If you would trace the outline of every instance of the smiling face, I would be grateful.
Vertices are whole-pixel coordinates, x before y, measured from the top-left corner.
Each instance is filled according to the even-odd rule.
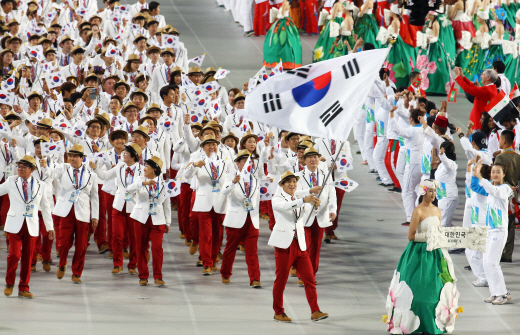
[[[206,154],[207,157],[210,157],[212,153],[217,153],[218,147],[216,142],[211,142],[204,144],[203,149],[203,150]]]
[[[28,179],[31,175],[31,174],[34,169],[34,168],[27,164],[22,163],[18,163],[17,167],[17,171],[19,176],[24,179]]]
[[[436,188],[432,187],[430,187],[423,196],[423,201],[430,203],[434,201],[436,197]]]
[[[68,156],[70,165],[75,168],[77,168],[81,167],[83,161],[83,157],[78,154],[73,154],[69,153]]]
[[[257,143],[254,137],[251,137],[247,139],[247,140],[244,144],[244,148],[246,149],[251,153],[253,153],[255,151],[257,144]]]
[[[319,155],[307,155],[304,160],[307,167],[310,171],[314,171],[317,169],[319,162]]]
[[[503,180],[505,176],[505,174],[502,166],[494,165],[491,170],[491,179],[493,183],[493,184],[498,185],[502,184],[504,182]]]
[[[291,177],[284,181],[284,182],[282,185],[283,191],[292,196],[294,196],[296,189],[297,185],[297,181],[296,177]]]

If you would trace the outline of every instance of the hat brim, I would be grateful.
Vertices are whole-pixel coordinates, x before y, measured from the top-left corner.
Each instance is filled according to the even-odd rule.
[[[304,159],[309,156],[315,155],[319,157],[323,156],[317,152],[309,152],[311,153],[304,154],[303,157]]]
[[[134,96],[139,95],[143,96],[145,99],[145,101],[148,101],[149,98],[148,97],[144,92],[133,92],[130,96],[130,100],[132,100]]]
[[[189,127],[192,129],[192,128],[196,128],[200,130],[202,130],[203,127],[201,125],[197,125],[193,124]]]
[[[247,154],[249,155],[243,155],[237,156],[234,160],[234,162],[238,162],[238,161],[243,158],[247,158],[251,155]]]
[[[220,142],[214,139],[208,139],[210,140],[203,141],[200,146],[201,147],[202,147],[206,144],[211,143],[216,143],[217,145],[221,143]]]
[[[69,150],[68,154],[76,154],[81,156],[81,157],[85,156],[85,154],[81,152],[73,150]]]
[[[27,98],[27,101],[29,101],[33,98],[36,97],[41,98],[39,99],[43,101],[43,97],[41,95],[37,94],[31,94],[33,95],[29,95]]]
[[[161,168],[156,162],[151,159],[148,159],[143,162],[146,163],[152,167],[152,168],[161,170]]]
[[[48,142],[42,139],[37,139],[33,141],[33,145],[40,144],[42,142]]]
[[[97,124],[103,125],[105,124],[104,121],[100,120],[99,118],[95,117],[94,119],[90,120],[85,123],[87,126],[88,128],[91,124],[95,123],[99,123]]]
[[[54,127],[45,124],[38,123],[37,122],[36,127],[42,128],[51,129]]]
[[[289,175],[291,176],[286,176],[285,178],[281,179],[279,183],[277,184],[280,186],[282,186],[284,182],[290,178],[296,178],[297,181],[299,181],[299,176],[293,175]]]
[[[250,134],[243,136],[240,141],[241,147],[242,145],[242,144],[246,142],[249,138],[255,138],[257,143],[258,141],[258,136],[254,134]]]
[[[11,120],[9,119],[17,120],[21,120],[21,118],[19,116],[11,114],[12,115],[6,115],[5,120]]]
[[[135,130],[131,133],[133,134],[134,133],[138,133],[142,135],[148,140],[150,140],[150,139],[149,135],[144,133],[143,131],[139,130]]]
[[[36,168],[36,165],[31,163],[31,162],[21,159],[20,161],[16,162],[17,166],[19,164],[26,164],[34,168]]]
[[[126,150],[132,153],[133,154],[139,159],[139,156],[133,147],[129,145],[125,145],[124,148],[124,150]]]

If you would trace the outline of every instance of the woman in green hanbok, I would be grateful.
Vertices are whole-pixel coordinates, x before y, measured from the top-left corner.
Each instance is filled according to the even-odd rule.
[[[459,293],[456,286],[456,278],[452,261],[446,248],[438,248],[431,251],[427,250],[427,237],[428,231],[440,227],[441,210],[432,203],[436,197],[436,188],[440,185],[436,180],[426,179],[419,184],[419,205],[414,209],[410,223],[408,234],[409,242],[400,259],[390,285],[386,306],[387,314],[384,319],[388,325],[387,330],[393,334],[404,334],[421,333],[438,334],[451,333],[454,329],[454,325],[458,314],[461,310],[458,306]]]
[[[503,50],[502,45],[504,34],[504,23],[506,19],[507,15],[506,11],[502,8],[497,6],[494,11],[494,19],[496,23],[495,29],[491,36],[489,48],[485,54],[484,65],[484,69],[493,69],[493,62],[498,61],[505,61],[505,56]]]
[[[301,43],[298,31],[291,18],[289,17],[290,5],[288,0],[284,0],[283,4],[279,11],[274,8],[270,9],[273,13],[277,13],[276,20],[272,25],[265,38],[263,50],[264,58],[263,65],[270,68],[275,67],[281,60],[284,69],[293,69],[302,66],[302,50]]]
[[[480,81],[480,75],[484,69],[484,65],[485,55],[489,46],[489,28],[484,18],[486,14],[481,10],[477,15],[478,20],[480,25],[475,37],[471,39],[468,46],[461,52],[457,56],[456,64],[463,69],[463,73],[471,82]]]
[[[441,94],[446,94],[450,87],[450,69],[454,66],[448,58],[445,50],[444,45],[440,39],[440,24],[437,18],[437,13],[433,11],[430,11],[427,17],[429,22],[426,33],[428,44],[426,48],[420,50],[420,55],[417,60],[416,66],[417,70],[421,72],[422,78],[421,88],[425,90],[426,93]]]
[[[320,15],[320,22],[324,21],[323,17],[325,16],[327,22],[325,26],[321,31],[320,35],[313,51],[313,62],[317,62],[334,58],[334,47],[340,33],[340,27],[343,22],[343,14],[341,2],[337,0],[331,8],[331,15],[328,15],[328,12],[324,10]]]
[[[510,82],[512,86],[516,83],[520,83],[520,59],[518,52],[512,54],[507,57],[505,62],[506,69],[504,73]],[[515,29],[515,40],[512,42],[518,51],[518,46],[520,43],[520,12],[515,15],[516,24]]]
[[[364,43],[372,43],[377,49],[381,46],[379,42],[375,40],[379,32],[379,27],[375,17],[372,13],[374,5],[372,0],[367,0],[363,5],[360,10],[354,28],[354,34],[363,39]]]
[[[392,46],[388,55],[388,68],[390,71],[390,78],[395,79],[395,84],[397,87],[404,86],[408,87],[410,84],[410,73],[413,71],[412,66],[416,63],[417,53],[416,49],[404,42],[399,35],[400,23],[401,20],[398,7],[396,4],[392,4],[389,11],[385,11],[385,21],[391,21],[387,31],[383,26],[381,28],[377,38],[382,44],[390,43]]]

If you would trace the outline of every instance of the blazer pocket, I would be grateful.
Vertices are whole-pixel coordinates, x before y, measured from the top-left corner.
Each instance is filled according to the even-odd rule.
[[[275,225],[273,229],[278,231],[285,232],[285,228],[283,227],[282,227]]]
[[[10,210],[7,214],[7,216],[10,216],[15,217],[16,216],[16,212],[10,212]]]
[[[201,191],[196,191],[196,194],[199,195],[204,196],[205,194],[205,192]]]
[[[238,213],[238,209],[234,208],[230,208],[228,209],[231,213],[232,212]]]
[[[141,209],[143,208],[143,205],[141,204],[137,204],[139,205],[135,205],[134,208]]]

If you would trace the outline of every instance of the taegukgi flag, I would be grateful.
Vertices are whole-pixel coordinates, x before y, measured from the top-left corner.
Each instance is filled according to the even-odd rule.
[[[308,135],[337,140],[347,140],[358,112],[362,107],[369,92],[378,76],[382,65],[387,56],[390,49],[386,48],[356,53],[321,62],[308,65],[279,74],[270,78],[248,95],[246,101],[244,111],[238,110],[239,115],[282,129]]]

